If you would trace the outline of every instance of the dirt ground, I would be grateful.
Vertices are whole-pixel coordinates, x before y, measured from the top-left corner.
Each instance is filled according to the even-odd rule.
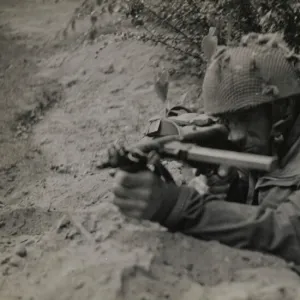
[[[142,137],[144,127],[149,118],[161,111],[162,107],[153,90],[153,69],[160,64],[172,67],[172,58],[162,47],[145,44],[124,34],[134,30],[128,21],[124,20],[117,14],[112,17],[105,14],[101,16],[97,37],[93,44],[84,39],[90,27],[89,17],[77,22],[76,30],[63,39],[61,34],[79,1],[0,0],[0,230],[0,299],[7,300],[17,299],[28,300],[39,299],[75,300],[109,299],[148,300],[156,299],[193,300],[300,299],[299,278],[289,267],[287,263],[275,257],[253,252],[235,250],[215,242],[204,242],[178,234],[171,234],[156,224],[145,222],[141,223],[125,218],[112,203],[111,186],[112,180],[107,171],[100,172],[95,170],[95,165],[101,158],[106,147],[118,138],[124,139],[129,143]],[[179,103],[186,92],[196,96],[198,79],[185,76],[171,81],[170,96],[174,104]],[[190,104],[195,103],[196,97],[190,97]]]

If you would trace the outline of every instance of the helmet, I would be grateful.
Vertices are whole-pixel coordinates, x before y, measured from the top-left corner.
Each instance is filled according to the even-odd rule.
[[[204,104],[204,110],[206,114],[216,115],[228,112],[233,112],[242,109],[246,109],[281,99],[300,94],[300,82],[299,75],[300,57],[288,49],[281,35],[275,34],[260,34],[252,33],[243,37],[239,46],[233,47],[219,47],[212,57],[204,77],[202,92],[202,97]]]

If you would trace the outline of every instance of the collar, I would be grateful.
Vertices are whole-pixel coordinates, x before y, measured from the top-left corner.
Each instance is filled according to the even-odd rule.
[[[295,155],[299,152],[300,140],[300,114],[299,114],[294,123],[287,138],[285,147],[287,150],[280,163],[281,168],[285,167]]]
[[[296,120],[287,138],[286,143],[286,148],[287,150],[284,156],[280,160],[278,169],[275,170],[268,174],[262,177],[282,178],[293,177],[295,176],[300,178],[300,121],[300,114]]]

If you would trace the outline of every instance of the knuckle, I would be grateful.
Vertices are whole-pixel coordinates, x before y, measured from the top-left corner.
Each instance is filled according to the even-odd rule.
[[[156,177],[154,173],[150,171],[145,171],[144,176],[145,182],[146,182],[150,185],[154,184],[156,180]]]
[[[126,190],[121,186],[117,183],[116,182],[113,186],[112,190],[114,195],[117,197],[119,197],[119,199],[121,198],[125,198],[126,196]]]
[[[142,218],[143,212],[140,210],[134,210],[129,213],[128,214],[129,216],[133,218],[140,219]]]
[[[120,202],[120,198],[116,196],[114,196],[113,199],[113,203],[118,206]]]
[[[118,192],[119,188],[120,187],[118,182],[115,181],[112,186],[112,192],[115,194]]]
[[[114,197],[113,200],[113,204],[117,206],[121,211],[122,209],[123,203],[122,199],[121,199],[118,197]]]
[[[124,185],[125,181],[126,183],[127,177],[128,177],[127,172],[120,170],[118,170],[115,175],[115,183],[119,185]]]
[[[144,189],[143,192],[143,200],[149,201],[151,199],[152,195],[152,190],[148,188],[149,189]],[[145,201],[142,201],[142,206],[146,206],[146,205]]]

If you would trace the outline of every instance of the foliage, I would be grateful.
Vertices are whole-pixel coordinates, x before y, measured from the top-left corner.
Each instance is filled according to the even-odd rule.
[[[133,24],[142,29],[139,34],[139,39],[165,45],[171,52],[175,61],[179,62],[179,70],[189,70],[190,74],[201,76],[204,65],[204,61],[201,46],[203,37],[207,35],[210,27],[216,28],[215,34],[218,38],[218,43],[222,45],[237,44],[243,34],[251,32],[267,33],[274,32],[279,32],[283,33],[287,43],[298,52],[300,45],[300,5],[297,0],[286,0],[282,1],[274,0],[84,0],[74,13],[62,34],[66,35],[69,29],[75,30],[76,20],[89,16],[91,20],[91,29],[88,37],[93,40],[97,35],[97,23],[102,13],[123,13],[129,18]]]
[[[143,27],[147,31],[144,36],[144,40],[149,40],[166,45],[168,48],[184,54],[197,60],[199,64],[203,63],[201,47],[201,42],[203,38],[207,34],[210,27],[215,27],[219,44],[232,44],[237,43],[242,35],[246,33],[253,32],[267,33],[274,32],[282,32],[288,44],[296,50],[299,50],[300,40],[300,5],[297,1],[259,0],[167,0],[160,1],[147,0],[128,0],[129,5],[127,15],[132,18],[132,23]]]

